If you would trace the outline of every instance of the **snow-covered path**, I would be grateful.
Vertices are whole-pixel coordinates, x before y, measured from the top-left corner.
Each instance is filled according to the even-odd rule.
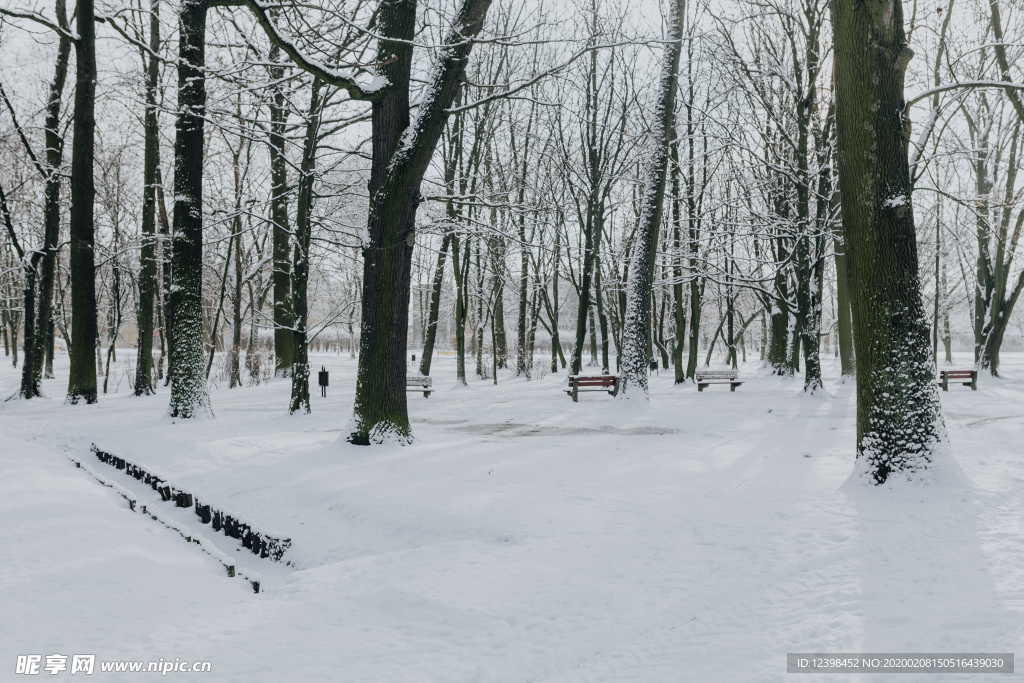
[[[0,500],[9,523],[0,544],[17,551],[0,576],[7,597],[0,627],[0,681],[13,670],[15,653],[95,652],[102,658],[211,660],[212,674],[179,674],[181,680],[254,681],[772,681],[784,678],[786,651],[1024,651],[1024,379],[984,380],[977,394],[958,387],[943,397],[954,453],[965,480],[943,488],[870,491],[843,485],[852,469],[853,389],[827,377],[828,395],[802,397],[798,383],[760,375],[752,367],[741,389],[673,387],[667,373],[654,379],[651,406],[588,393],[575,405],[564,396],[560,376],[455,388],[450,360],[438,360],[431,399],[409,394],[418,443],[410,448],[357,448],[343,443],[354,366],[348,358],[316,357],[333,372],[330,398],[315,398],[311,417],[286,416],[287,383],[213,393],[216,419],[174,425],[163,415],[167,397],[105,396],[98,407],[62,406],[59,399],[5,403],[0,410]],[[65,452],[128,487],[132,480],[88,458],[89,442],[131,460],[268,531],[293,538],[292,569],[244,559],[264,578],[264,592],[255,596],[211,559],[139,514],[67,461]],[[1024,378],[1024,356],[1004,360],[1007,375]],[[192,518],[195,534],[225,544]],[[0,387],[14,387],[15,375],[4,367]],[[60,396],[61,382],[48,382],[47,390]]]

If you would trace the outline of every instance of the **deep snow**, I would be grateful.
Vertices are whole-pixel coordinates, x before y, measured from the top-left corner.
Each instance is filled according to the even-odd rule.
[[[0,406],[0,508],[4,562],[0,574],[0,680],[14,680],[16,654],[95,653],[102,659],[211,660],[213,672],[170,675],[173,681],[773,681],[784,680],[787,651],[1024,651],[1024,355],[1004,358],[1005,380],[982,377],[978,393],[957,385],[941,397],[959,472],[939,486],[872,489],[846,482],[853,470],[854,386],[840,384],[829,364],[825,394],[802,396],[799,381],[771,377],[749,364],[741,388],[673,386],[668,371],[651,378],[652,403],[588,393],[575,405],[563,394],[564,375],[456,387],[451,357],[436,359],[432,397],[409,393],[416,445],[357,448],[343,441],[350,414],[354,361],[322,354],[310,360],[333,374],[327,400],[314,395],[312,416],[287,416],[288,381],[210,393],[216,418],[176,424],[166,417],[168,391],[146,398],[107,394],[97,406],[63,406],[64,377],[44,384],[49,398]],[[258,560],[87,453],[92,441],[270,532],[292,538],[291,568]],[[68,455],[183,525],[263,580],[263,592],[255,596],[242,580],[227,577],[218,562],[146,517],[132,512],[121,497],[72,465]],[[18,375],[6,364],[0,371],[2,396],[13,393]],[[886,676],[832,676],[821,680],[886,680]]]

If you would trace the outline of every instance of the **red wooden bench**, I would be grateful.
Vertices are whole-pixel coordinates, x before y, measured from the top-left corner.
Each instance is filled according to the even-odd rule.
[[[568,379],[568,389],[565,390],[567,394],[571,396],[574,402],[578,402],[578,393],[581,391],[604,391],[613,396],[617,394],[619,386],[618,377],[613,375],[600,375],[598,376],[570,376]]]
[[[963,386],[970,386],[973,391],[977,391],[977,370],[946,370],[940,371],[938,384],[942,387],[943,391],[949,391],[949,380],[960,381]]]

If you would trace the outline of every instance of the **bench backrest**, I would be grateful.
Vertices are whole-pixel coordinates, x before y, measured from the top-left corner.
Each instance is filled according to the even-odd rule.
[[[407,385],[421,386],[426,387],[430,387],[432,383],[432,378],[428,376],[407,376]]]
[[[699,370],[695,373],[698,379],[706,378],[707,379],[734,379],[738,376],[738,372],[735,370]]]
[[[609,375],[605,376],[569,376],[569,382],[570,386],[611,386],[617,383],[618,379],[616,376]]]
[[[944,376],[953,379],[965,378],[969,379],[974,377],[976,374],[976,370],[944,370],[940,372],[940,376]]]

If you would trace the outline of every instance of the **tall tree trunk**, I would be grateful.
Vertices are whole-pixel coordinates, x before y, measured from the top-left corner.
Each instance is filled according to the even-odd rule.
[[[480,379],[485,377],[483,362],[484,329],[486,322],[486,312],[484,306],[483,284],[485,277],[485,267],[481,261],[482,239],[478,237],[474,242],[475,249],[474,256],[476,275],[476,318],[474,322],[473,345],[475,356],[475,373]]]
[[[228,365],[229,377],[229,388],[241,387],[240,362],[241,342],[243,321],[242,316],[242,295],[244,274],[242,256],[242,235],[240,230],[232,237],[235,243],[234,256],[234,275],[232,305],[232,341]]]
[[[96,363],[98,336],[94,251],[94,158],[96,66],[94,0],[78,0],[77,11],[76,71],[71,182],[70,259],[72,321],[69,381],[67,395],[67,403],[95,403],[97,399],[97,367]]]
[[[269,149],[271,173],[271,201],[273,280],[273,302],[275,377],[288,377],[295,359],[295,336],[292,328],[293,316],[288,307],[291,301],[290,244],[291,238],[288,211],[288,186],[285,131],[287,126],[288,108],[282,82],[285,75],[285,68],[280,62],[280,49],[276,44],[271,47],[269,55],[270,62],[269,75],[273,84],[270,110]]]
[[[527,375],[529,371],[526,365],[527,327],[528,255],[525,237],[525,217],[521,216],[518,222],[519,238],[520,243],[519,292],[518,298],[516,332],[517,330],[516,371],[517,376]]]
[[[452,237],[449,229],[444,235],[441,246],[438,252],[431,287],[427,321],[424,336],[424,342],[419,371],[422,376],[429,376],[434,348],[436,341],[441,293],[444,280],[444,269],[448,251],[452,242]]]
[[[156,194],[157,200],[157,211],[159,227],[160,291],[160,299],[162,306],[163,341],[167,351],[167,371],[165,377],[165,386],[170,385],[172,360],[170,356],[170,350],[173,346],[173,322],[174,312],[171,306],[171,293],[173,261],[172,226],[167,214],[162,172],[158,165],[156,174],[157,178]]]
[[[681,171],[679,159],[679,141],[677,135],[670,149],[671,158],[672,190],[673,199],[672,204],[672,278],[674,337],[672,348],[672,361],[674,372],[674,384],[685,383],[686,371],[683,360],[683,352],[686,333],[686,318],[684,302],[683,267],[682,205],[683,201],[680,177]]]
[[[24,354],[19,394],[22,398],[29,399],[39,396],[39,385],[35,378],[33,356],[35,348],[35,319],[32,313],[35,309],[35,300],[36,284],[40,262],[43,256],[43,251],[25,252],[17,236],[7,199],[2,187],[0,187],[0,214],[12,248],[23,273],[22,288],[24,335]],[[14,345],[14,366],[17,367],[17,349]],[[11,329],[15,331],[15,344],[16,344],[16,324],[10,324]],[[3,314],[8,321],[11,317],[6,309]]]
[[[116,346],[122,319],[121,285],[120,268],[116,256],[111,262],[111,281],[110,326],[110,338],[107,352],[102,390],[104,394],[108,393],[108,387],[111,362],[116,360]],[[120,249],[120,240],[118,228],[115,224],[113,240],[116,254]]]
[[[295,317],[294,323],[295,335],[295,362],[293,368],[289,413],[310,412],[309,380],[310,370],[308,355],[308,279],[310,266],[309,262],[312,226],[313,191],[316,174],[316,160],[319,141],[322,106],[321,92],[322,84],[318,78],[314,78],[311,86],[310,99],[297,194],[296,233],[292,270],[293,277],[291,306]]]
[[[846,248],[841,229],[837,229],[833,233],[837,287],[837,331],[841,370],[841,375],[845,377],[852,376],[855,370],[855,362],[853,348],[851,305],[849,293],[849,281]]]
[[[207,0],[183,0],[179,16],[178,113],[176,120],[172,266],[170,294],[171,323],[170,368],[171,393],[169,411],[172,417],[188,419],[194,417],[199,410],[209,408],[204,367],[202,314],[203,186],[204,127],[206,100],[204,68]]]
[[[658,107],[651,132],[647,174],[644,180],[644,193],[636,240],[630,267],[625,317],[623,327],[623,357],[620,395],[626,395],[631,386],[636,386],[646,397],[648,384],[650,305],[659,229],[662,217],[668,161],[674,128],[675,105],[682,40],[682,25],[685,1],[681,0],[671,1],[667,39],[659,83]]]
[[[157,288],[156,217],[156,188],[159,163],[159,132],[157,92],[159,85],[159,61],[160,39],[159,0],[150,0],[150,15],[149,56],[146,75],[144,130],[144,156],[140,267],[138,287],[139,295],[137,322],[138,334],[138,353],[134,391],[136,396],[153,394],[153,366],[154,298]]]
[[[587,322],[590,311],[590,302],[594,264],[593,225],[592,217],[589,212],[584,230],[583,262],[581,271],[575,340],[571,361],[570,374],[576,375],[580,373],[582,365],[582,358],[587,328]],[[522,294],[521,308],[525,311],[525,293]],[[522,333],[525,340],[525,326]]]
[[[600,334],[600,361],[602,374],[608,374],[610,365],[609,355],[608,322],[603,293],[601,259],[601,239],[604,223],[603,213],[605,208],[602,201],[599,209],[599,213],[595,222],[594,257],[594,301],[597,317],[597,328]]]
[[[53,300],[60,242],[61,189],[62,179],[60,171],[63,160],[63,138],[60,132],[60,112],[68,67],[71,42],[67,37],[60,35],[53,81],[50,85],[44,127],[45,154],[47,175],[44,193],[44,242],[35,327],[35,347],[33,353],[33,366],[34,382],[38,387],[43,377],[52,378],[53,324]],[[63,27],[68,27],[65,0],[56,0],[56,14],[58,23]]]
[[[561,234],[559,230],[560,221],[555,227],[555,240],[553,261],[552,290],[550,305],[551,329],[551,373],[557,373],[560,356],[563,369],[565,366],[565,360],[562,356],[559,327],[559,282],[560,274],[559,270],[561,250]]]
[[[503,369],[507,367],[507,344],[504,317],[504,278],[506,273],[505,256],[506,248],[503,238],[495,237],[489,240],[489,253],[492,263],[492,285],[493,297],[492,320],[492,348],[494,357],[493,362],[495,368]],[[492,224],[495,219],[496,209],[492,209]]]
[[[951,336],[950,313],[950,308],[948,303],[943,306],[941,314],[942,320],[942,340],[944,351],[944,361],[947,365],[952,363]],[[943,292],[948,291],[947,259],[943,259],[942,263],[941,286]]]
[[[468,287],[469,243],[468,239],[463,249],[461,238],[456,234],[452,234],[452,264],[456,290],[455,313],[456,359],[456,366],[457,382],[466,386],[465,358],[466,354],[466,323],[468,316],[467,285]]]
[[[918,260],[908,162],[908,130],[903,115],[905,69],[912,54],[906,44],[901,0],[872,0],[864,4],[835,0],[831,3],[834,38],[840,189],[843,200],[843,224],[847,243],[857,368],[857,454],[866,477],[880,485],[895,473],[911,477],[928,468],[934,458],[936,444],[945,439],[918,276]]]
[[[362,328],[354,410],[354,430],[348,439],[355,444],[379,443],[391,438],[404,443],[411,439],[406,397],[406,350],[412,250],[415,242],[415,216],[420,198],[420,184],[430,161],[461,82],[474,39],[481,28],[491,0],[463,0],[439,62],[433,66],[433,77],[410,128],[409,93],[412,47],[416,21],[416,1],[400,0],[382,5],[376,27],[380,39],[381,71],[389,84],[372,103],[372,162],[369,188],[368,241],[363,250]]]

